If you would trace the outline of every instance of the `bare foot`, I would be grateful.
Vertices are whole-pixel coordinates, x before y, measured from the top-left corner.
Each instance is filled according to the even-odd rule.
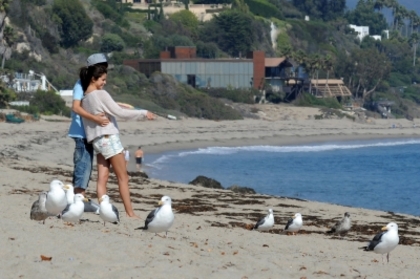
[[[126,217],[134,219],[142,219],[140,217],[133,213],[131,215],[127,213],[126,212]]]

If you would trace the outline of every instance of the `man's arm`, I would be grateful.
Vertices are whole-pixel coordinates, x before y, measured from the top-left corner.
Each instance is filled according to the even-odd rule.
[[[95,115],[90,114],[90,113],[83,109],[83,108],[81,105],[81,101],[79,100],[73,100],[72,107],[73,112],[74,112],[82,117],[88,119],[97,123],[98,125],[105,126],[108,124],[109,124],[109,119],[104,115],[106,114],[102,113]]]

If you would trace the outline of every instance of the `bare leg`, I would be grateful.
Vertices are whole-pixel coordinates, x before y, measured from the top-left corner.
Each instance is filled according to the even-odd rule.
[[[97,190],[97,194],[98,202],[101,197],[107,193],[107,188],[106,188],[109,176],[110,170],[109,171],[110,162],[104,158],[102,154],[97,154],[97,163],[98,171]]]
[[[129,178],[127,173],[125,161],[124,156],[122,153],[116,155],[109,159],[110,162],[113,168],[118,180],[119,188],[120,195],[123,201],[123,202],[127,216],[132,217],[134,217],[138,218],[135,214],[132,207],[129,188],[128,184]]]

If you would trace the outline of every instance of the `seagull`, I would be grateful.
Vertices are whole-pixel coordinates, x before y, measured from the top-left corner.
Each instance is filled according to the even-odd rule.
[[[64,189],[66,196],[67,204],[72,204],[74,203],[74,199],[75,195],[74,192],[74,188],[72,184],[66,184],[63,189]]]
[[[398,230],[398,226],[395,222],[390,222],[380,230],[384,231],[379,233],[367,244],[369,245],[359,248],[365,251],[372,251],[378,254],[382,254],[382,263],[383,261],[383,255],[387,253],[387,261],[389,264],[389,256],[391,251],[395,249],[399,242]]]
[[[144,227],[140,227],[135,229],[142,229],[142,230],[154,233],[166,232],[167,236],[167,232],[172,225],[174,220],[174,216],[171,205],[171,198],[168,196],[163,196],[159,202],[160,207],[156,208],[148,214]]]
[[[105,227],[105,222],[110,222],[116,224],[120,223],[119,213],[117,208],[109,202],[109,196],[107,195],[103,195],[100,199],[100,207],[99,214],[103,221],[104,219],[104,225]]]
[[[351,213],[345,212],[343,219],[339,221],[328,231],[327,230],[327,234],[338,234],[343,235],[347,233],[350,229],[352,225],[351,223],[350,214]]]
[[[38,200],[35,201],[32,205],[30,213],[30,219],[32,220],[43,221],[43,224],[45,224],[45,219],[46,219],[51,216],[55,216],[52,214],[48,213],[48,212],[45,207],[46,198],[47,196],[47,192],[41,192],[39,195]]]
[[[100,208],[99,204],[96,203],[90,199],[87,199],[87,201],[83,200],[84,206],[84,212],[92,212],[98,215],[99,215],[99,208]],[[74,203],[74,196],[75,196],[74,192],[74,188],[72,184],[66,184],[64,187],[65,192],[66,194],[67,204],[71,204]]]
[[[296,213],[291,219],[289,219],[287,224],[286,225],[284,230],[288,232],[288,233],[292,233],[294,235],[300,230],[303,224],[302,216],[300,213]]]
[[[263,231],[267,231],[271,229],[274,225],[274,221],[273,210],[269,208],[268,212],[267,216],[266,216],[262,218],[257,222],[253,228],[253,230]]]
[[[84,211],[84,205],[83,201],[87,201],[87,199],[81,194],[76,194],[74,197],[74,202],[70,204],[68,204],[66,208],[62,211],[61,216],[62,220],[66,222],[70,222],[74,223],[76,222],[80,222],[80,219]]]
[[[67,202],[65,193],[64,188],[64,183],[59,180],[53,180],[50,184],[50,190],[47,194],[45,205],[46,208],[49,213],[53,215],[57,215],[61,213],[66,207],[67,206]]]

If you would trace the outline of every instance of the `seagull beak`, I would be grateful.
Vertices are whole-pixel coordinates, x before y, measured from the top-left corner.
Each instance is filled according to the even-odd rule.
[[[100,204],[103,200],[101,197],[99,200]]]
[[[160,201],[158,203],[159,206],[163,205],[163,203],[164,202]]]
[[[387,231],[389,229],[385,226],[380,229],[383,231]]]
[[[88,202],[89,202],[89,199],[88,198],[84,198],[83,201]]]
[[[63,188],[64,189],[68,190],[69,189],[71,188],[67,185],[64,185]]]

